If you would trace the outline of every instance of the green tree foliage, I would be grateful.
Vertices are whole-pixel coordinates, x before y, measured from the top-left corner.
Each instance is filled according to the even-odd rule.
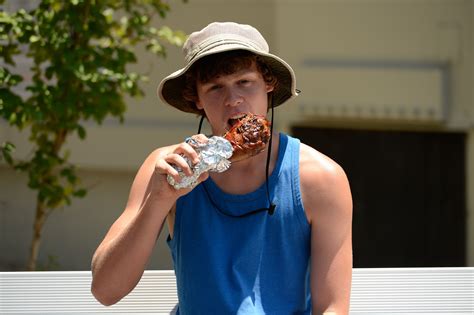
[[[9,142],[0,144],[0,156],[11,167],[28,175],[28,186],[37,192],[35,220],[29,260],[27,269],[35,270],[43,225],[49,214],[56,209],[70,204],[73,197],[85,197],[86,191],[80,184],[75,166],[68,161],[69,152],[63,149],[68,137],[75,133],[81,140],[87,136],[84,122],[92,120],[100,124],[108,117],[115,117],[123,122],[125,109],[124,95],[138,96],[143,94],[138,82],[147,79],[144,75],[129,71],[126,66],[137,62],[135,51],[137,45],[143,46],[154,55],[165,57],[165,43],[181,46],[186,36],[165,26],[155,27],[157,18],[164,18],[170,8],[165,0],[43,0],[37,2],[37,6],[29,11],[22,9],[15,12],[7,12],[0,7],[0,116],[17,129],[29,131],[29,139],[33,147],[33,153],[24,160],[13,156],[14,145]],[[30,60],[32,65],[27,80],[15,71],[15,59],[17,55]]]

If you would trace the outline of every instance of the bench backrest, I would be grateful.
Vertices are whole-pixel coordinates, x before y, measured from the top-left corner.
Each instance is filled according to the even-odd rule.
[[[112,313],[135,314],[151,313],[156,314],[174,314],[177,303],[175,276],[172,270],[160,271],[145,271],[140,282],[131,294],[115,305],[108,307],[101,306],[90,293],[91,271],[49,272],[0,272],[0,314],[70,314],[79,313],[83,314]],[[435,314],[474,314],[474,268],[384,268],[354,269],[351,298],[351,314]]]

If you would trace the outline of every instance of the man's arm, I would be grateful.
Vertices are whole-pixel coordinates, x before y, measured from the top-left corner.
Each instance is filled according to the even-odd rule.
[[[183,143],[158,149],[149,155],[140,168],[132,185],[128,201],[124,211],[111,227],[95,252],[92,261],[92,273],[93,277],[91,289],[93,294],[102,304],[107,305],[115,304],[132,290],[140,280],[169,211],[174,208],[177,199],[191,190],[185,189],[176,190],[168,184],[166,178],[168,174],[179,180],[178,174],[171,164],[179,165],[189,176],[192,172],[181,154],[187,155],[191,161],[197,162],[198,158],[197,153],[187,144]],[[208,174],[203,174],[199,180],[204,180]]]
[[[348,314],[349,310],[350,291],[352,276],[352,199],[348,180],[342,168],[329,158],[302,143],[300,159],[300,172],[302,196],[307,217],[311,225],[311,287],[313,314]]]

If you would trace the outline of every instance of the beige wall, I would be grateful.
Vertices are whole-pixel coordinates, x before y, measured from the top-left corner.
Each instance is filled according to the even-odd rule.
[[[277,127],[286,131],[291,124],[329,124],[337,126],[348,124],[361,124],[366,127],[382,124],[388,128],[429,128],[468,131],[468,174],[467,179],[469,224],[468,245],[469,265],[474,266],[474,123],[473,96],[474,70],[473,61],[474,41],[473,26],[474,6],[472,1],[464,0],[291,0],[239,1],[195,0],[185,4],[178,1],[171,3],[172,11],[165,23],[188,32],[198,29],[213,21],[233,20],[254,25],[262,31],[273,51],[279,54],[293,66],[297,74],[297,85],[304,92],[289,105],[278,110]],[[148,153],[157,147],[179,141],[196,131],[198,121],[191,115],[184,115],[161,104],[155,95],[156,86],[160,79],[183,64],[181,52],[175,48],[169,48],[167,60],[156,60],[143,53],[136,69],[150,74],[150,84],[144,86],[146,97],[140,100],[130,100],[125,125],[108,120],[101,128],[89,124],[87,141],[72,140],[69,145],[73,152],[72,160],[81,166],[83,180],[90,189],[89,195],[84,199],[74,201],[72,206],[52,215],[47,223],[41,255],[44,262],[48,255],[56,256],[61,268],[75,270],[88,269],[92,252],[110,225],[123,209],[136,170]],[[25,188],[25,178],[0,166],[0,265],[19,266],[25,259],[30,238],[33,213],[33,194]],[[151,261],[150,268],[170,269],[171,261],[164,240],[165,230]],[[0,123],[0,142],[8,139],[18,144],[18,155],[23,156],[29,153],[25,138]]]
[[[469,23],[471,16],[465,13],[471,1],[391,1],[387,0],[331,1],[282,1],[278,6],[277,15],[278,51],[284,55],[297,71],[300,88],[303,92],[296,105],[285,109],[297,120],[316,118],[361,118],[377,121],[383,119],[399,124],[404,121],[424,123],[435,123],[445,126],[466,128],[469,124],[470,98],[470,71],[471,55],[469,51],[470,34]],[[450,93],[453,97],[447,112],[443,113],[446,101],[441,97]],[[442,80],[452,75],[452,86]]]

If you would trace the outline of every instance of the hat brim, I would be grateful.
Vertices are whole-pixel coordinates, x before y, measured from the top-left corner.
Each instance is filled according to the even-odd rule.
[[[280,106],[292,98],[297,96],[296,83],[295,75],[293,69],[282,59],[270,53],[266,53],[234,43],[231,43],[223,45],[217,46],[201,54],[195,58],[183,68],[176,71],[163,79],[160,83],[157,89],[157,94],[163,102],[182,111],[191,113],[202,114],[193,103],[184,99],[182,92],[185,86],[185,77],[184,75],[195,62],[202,58],[210,55],[227,51],[238,50],[247,50],[261,57],[271,69],[273,73],[277,78],[278,82],[277,86],[273,92],[273,107]]]

